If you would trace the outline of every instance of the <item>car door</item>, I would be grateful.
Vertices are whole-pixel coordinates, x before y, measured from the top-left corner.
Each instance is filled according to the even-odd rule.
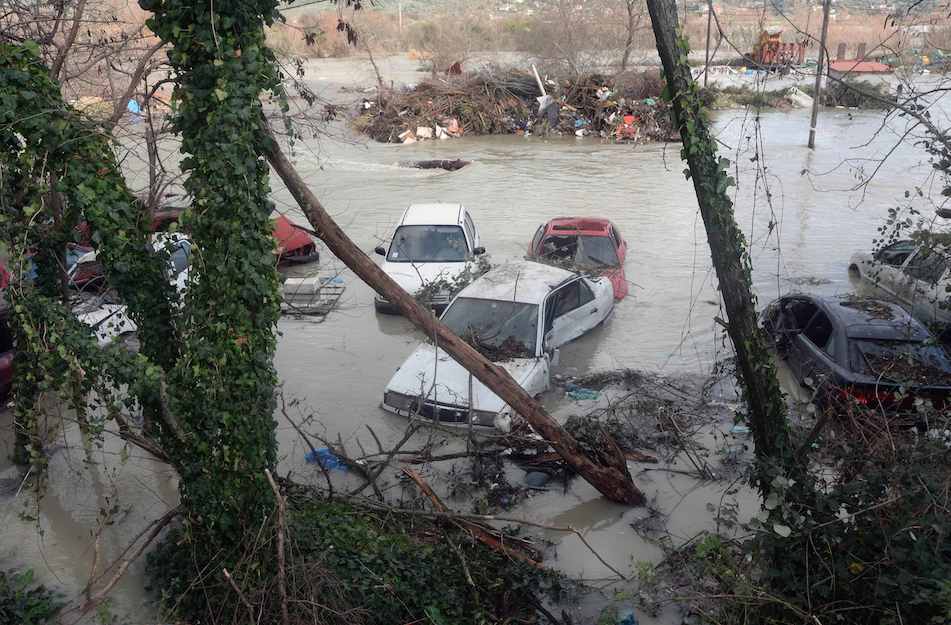
[[[582,279],[578,278],[564,285],[549,295],[546,305],[546,324],[545,347],[549,349],[556,348],[580,336],[595,326],[601,320],[599,304],[592,290]]]
[[[917,252],[902,269],[906,277],[903,299],[907,298],[906,302],[911,308],[915,316],[928,322],[934,321],[941,311],[941,305],[947,298],[944,284],[949,265],[948,258],[944,249],[929,247],[922,247]]]
[[[905,279],[902,269],[913,255],[914,256],[918,248],[914,242],[909,240],[901,240],[880,249],[873,255],[871,263],[863,263],[862,274],[877,287],[894,297],[899,298],[898,293],[901,289]]]
[[[615,239],[617,246],[617,253],[622,269],[626,259],[627,244],[616,227],[612,223],[611,228],[612,237]]]
[[[469,238],[470,248],[470,252],[481,246],[479,233],[467,209],[464,213],[464,223],[466,232]]]
[[[529,247],[528,254],[531,257],[536,257],[539,253],[539,248],[545,229],[544,224],[539,226],[534,235]]]
[[[819,389],[832,373],[833,369],[831,364],[835,358],[835,329],[831,319],[822,309],[818,309],[802,331],[796,335],[792,342],[792,354],[796,355],[789,360],[795,360],[795,370],[801,382],[814,389]]]

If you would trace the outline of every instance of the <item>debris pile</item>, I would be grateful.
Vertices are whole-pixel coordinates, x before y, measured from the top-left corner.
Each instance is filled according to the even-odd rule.
[[[466,76],[446,76],[424,82],[410,89],[386,92],[379,103],[364,100],[359,104],[354,124],[357,129],[377,141],[410,143],[431,139],[446,139],[466,135],[515,134],[519,135],[542,134],[593,136],[619,141],[643,142],[678,140],[669,116],[669,106],[660,97],[662,82],[657,72],[628,72],[612,77],[593,74],[570,80],[549,79],[542,84],[529,72],[494,68]]]

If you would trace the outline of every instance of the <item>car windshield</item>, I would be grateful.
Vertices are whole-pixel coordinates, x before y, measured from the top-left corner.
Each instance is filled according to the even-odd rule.
[[[903,384],[924,384],[947,385],[951,384],[951,357],[942,346],[926,342],[912,341],[898,341],[861,339],[850,341],[850,364],[854,371],[888,381]]]
[[[399,227],[394,236],[386,259],[391,262],[461,262],[466,260],[468,248],[463,230],[458,226],[417,225]]]
[[[456,334],[464,339],[490,359],[495,361],[513,358],[527,358],[535,356],[538,318],[538,306],[534,304],[460,297],[455,300],[442,316],[442,321]]]
[[[542,259],[552,262],[580,267],[590,267],[595,268],[616,267],[620,264],[613,240],[606,236],[570,235],[553,235],[545,238],[542,243],[540,253]]]

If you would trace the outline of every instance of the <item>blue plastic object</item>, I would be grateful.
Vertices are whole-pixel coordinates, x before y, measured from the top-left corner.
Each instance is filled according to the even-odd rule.
[[[639,625],[633,607],[629,606],[623,606],[618,609],[617,616],[617,625]]]
[[[325,469],[332,470],[336,469],[345,470],[346,466],[336,455],[331,452],[329,448],[322,448],[309,451],[305,454],[305,462],[312,464],[318,464]]]
[[[599,392],[593,389],[585,388],[569,382],[565,385],[566,391],[566,395],[571,399],[580,401],[591,400],[595,400],[599,398]]]

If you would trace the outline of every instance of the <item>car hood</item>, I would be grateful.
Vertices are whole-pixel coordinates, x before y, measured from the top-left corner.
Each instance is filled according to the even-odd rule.
[[[468,406],[469,384],[469,372],[444,351],[429,344],[421,344],[404,362],[390,381],[386,390],[416,397],[423,395],[440,402],[462,406]],[[474,377],[472,383],[474,401],[473,409],[499,413],[505,406],[505,402]],[[524,386],[532,372],[538,364],[539,358],[520,358],[497,363],[510,374],[520,386]],[[434,372],[436,384],[433,390]]]
[[[465,262],[432,263],[384,262],[381,267],[385,273],[391,277],[406,292],[413,295],[425,284],[441,279],[452,280],[465,270],[469,263]]]

